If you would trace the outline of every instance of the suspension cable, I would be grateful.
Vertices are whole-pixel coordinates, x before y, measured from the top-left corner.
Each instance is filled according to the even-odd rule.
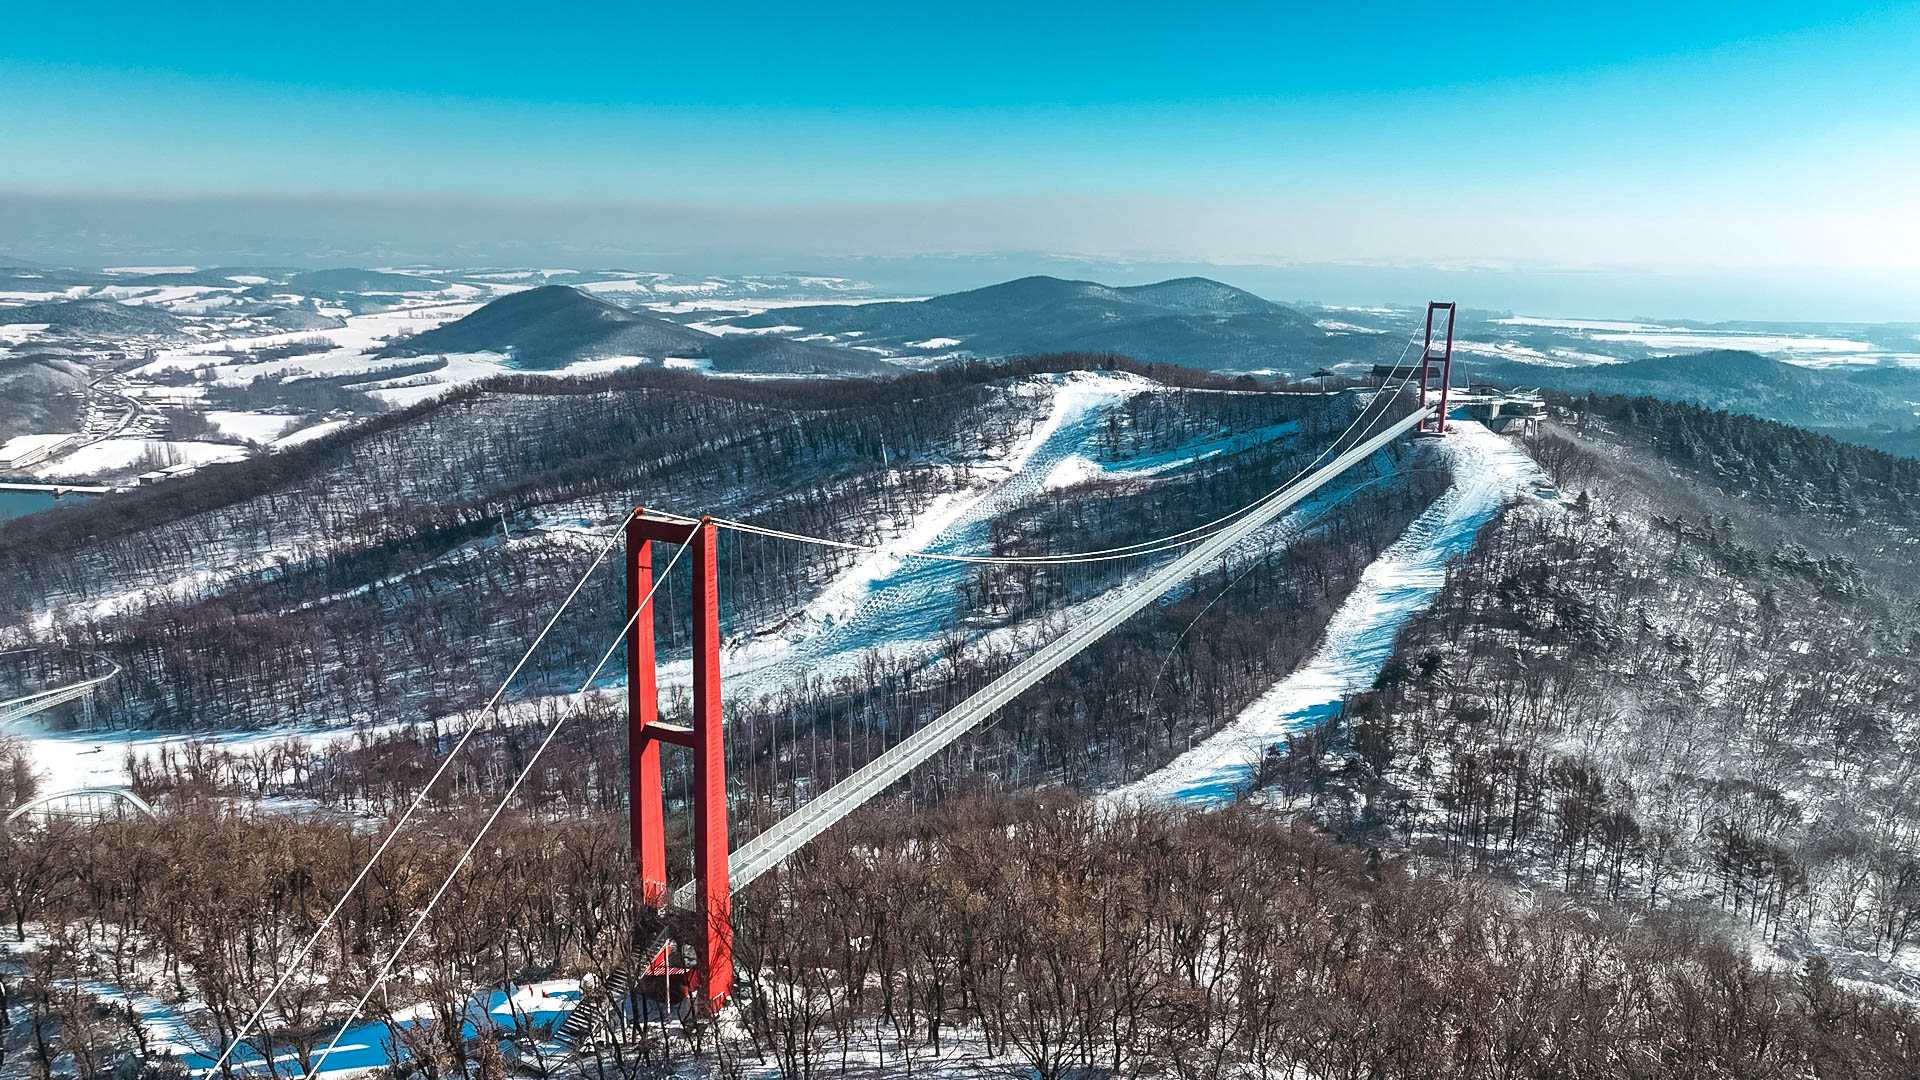
[[[294,973],[302,967],[319,941],[404,827],[420,807],[489,713],[497,707],[508,687],[518,675],[619,539],[626,522],[633,516],[631,509],[612,530],[591,563],[502,682],[480,714],[466,729],[327,914],[248,1019],[237,1031],[209,1072],[209,1076],[219,1072]]]
[[[1239,517],[1249,514],[1280,494],[1326,459],[1370,413],[1376,403],[1393,401],[1411,379],[1411,367],[1389,393],[1383,385],[1345,428],[1309,463],[1282,484],[1248,504],[1204,524],[1163,537],[1095,551],[1026,556],[994,556],[962,555],[925,551],[896,551],[884,545],[834,540],[717,517],[712,520],[716,526],[768,537],[841,549],[892,555],[899,558],[974,564],[1027,565],[1053,565],[1099,562],[1150,555],[1199,543]],[[1399,369],[1421,330],[1416,326],[1394,364]],[[1370,432],[1386,416],[1384,408],[1368,421],[1366,432]]]
[[[667,580],[674,566],[692,543],[693,536],[677,550],[576,693],[574,702],[557,717],[540,743],[427,904],[419,913],[403,938],[390,954],[329,1043],[304,1075],[303,1080],[314,1080],[326,1060],[361,1014],[368,1002],[390,975],[395,964],[460,874],[566,722],[583,703],[587,692],[643,612],[651,618],[653,596]]]

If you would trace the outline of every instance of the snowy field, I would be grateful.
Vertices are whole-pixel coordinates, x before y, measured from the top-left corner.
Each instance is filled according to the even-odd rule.
[[[470,302],[429,302],[371,314],[347,316],[343,327],[221,337],[187,346],[159,350],[154,360],[135,370],[137,375],[151,377],[173,370],[197,371],[210,368],[215,382],[241,386],[260,376],[300,371],[318,375],[338,375],[374,369],[396,363],[373,356],[392,338],[432,329],[474,312],[482,303]],[[323,339],[330,346],[325,350],[262,363],[235,363],[230,353],[249,351]]]
[[[44,792],[67,791],[83,787],[124,786],[129,782],[128,760],[151,760],[164,750],[178,753],[190,743],[216,744],[223,750],[241,756],[264,751],[298,737],[316,751],[336,743],[349,741],[364,731],[372,734],[399,724],[361,728],[352,726],[246,731],[157,732],[151,731],[54,731],[30,718],[8,725],[5,733],[20,737],[32,747],[34,769]]]
[[[1219,804],[1236,799],[1266,751],[1282,742],[1286,736],[1336,712],[1346,695],[1369,688],[1389,658],[1400,629],[1414,616],[1427,608],[1445,582],[1448,564],[1470,548],[1478,531],[1514,497],[1552,498],[1550,484],[1534,462],[1514,444],[1471,421],[1450,421],[1451,435],[1438,444],[1454,472],[1455,484],[1411,525],[1405,535],[1367,568],[1357,586],[1332,618],[1320,645],[1309,661],[1247,707],[1223,729],[1150,776],[1110,793],[1109,799]]]
[[[313,440],[343,429],[351,424],[350,420],[341,419],[320,422],[288,433],[276,439],[273,445],[277,447],[289,447]]]
[[[1511,327],[1518,331],[1549,331],[1575,342],[1591,342],[1600,349],[1626,350],[1625,355],[1671,355],[1716,350],[1748,351],[1805,366],[1821,367],[1849,364],[1895,364],[1920,367],[1920,341],[1904,350],[1860,338],[1794,327],[1758,329],[1707,328],[1636,321],[1515,316],[1497,320],[1491,325]],[[1515,342],[1455,342],[1455,352],[1553,366],[1576,366],[1583,363],[1618,362],[1625,357],[1564,346],[1542,349]]]
[[[204,414],[207,420],[224,435],[255,443],[264,444],[272,443],[298,422],[298,417],[277,414],[222,410],[210,410]]]
[[[34,470],[35,475],[49,479],[78,479],[148,467],[157,469],[179,464],[203,465],[215,462],[240,460],[249,454],[244,447],[227,444],[117,437],[105,439],[81,447],[73,452]]]

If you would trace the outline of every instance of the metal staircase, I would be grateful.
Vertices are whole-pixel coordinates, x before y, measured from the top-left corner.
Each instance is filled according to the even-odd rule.
[[[640,974],[649,968],[671,944],[672,935],[670,927],[663,926],[645,939],[645,943],[629,952],[611,971],[600,994],[584,998],[567,1016],[555,1031],[555,1041],[572,1053],[585,1053],[591,1049],[593,1034],[617,1003],[629,997]]]

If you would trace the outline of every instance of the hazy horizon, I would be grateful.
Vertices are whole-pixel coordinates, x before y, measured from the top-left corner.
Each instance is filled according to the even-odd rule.
[[[778,237],[765,213],[733,228],[711,208],[596,208],[489,205],[443,201],[412,202],[196,198],[179,200],[59,199],[0,195],[0,260],[92,268],[128,265],[524,267],[649,270],[701,275],[798,273],[857,278],[887,294],[956,292],[1035,273],[1129,285],[1192,274],[1211,277],[1273,299],[1338,306],[1414,305],[1435,297],[1454,298],[1471,308],[1549,317],[1768,322],[1920,322],[1919,281],[1908,275],[1832,272],[1812,277],[1790,271],[1645,270],[1461,263],[1449,266],[1347,262],[1233,263],[1135,253],[1123,257],[1047,250],[826,252],[794,241],[782,247],[741,243],[742,231]],[[792,215],[777,220],[792,237],[836,228],[834,221],[873,214],[843,206],[824,216]]]
[[[191,20],[140,4],[81,13],[52,6],[13,13],[0,49],[1,134],[0,255],[40,261],[525,264],[558,260],[700,272],[853,268],[885,290],[934,291],[984,284],[1025,268],[1102,276],[1202,271],[1273,297],[1339,304],[1411,303],[1442,291],[1472,306],[1549,315],[1798,321],[1920,321],[1920,67],[1920,9],[1874,4],[1625,5],[1580,12],[1501,4],[1434,21],[1418,6],[1377,5],[1363,12],[1199,7],[1172,18],[1148,5],[982,7],[955,12],[854,4],[828,18],[767,4],[710,12],[593,5],[543,20],[495,3],[390,7],[344,3],[320,19],[243,5],[211,4]]]

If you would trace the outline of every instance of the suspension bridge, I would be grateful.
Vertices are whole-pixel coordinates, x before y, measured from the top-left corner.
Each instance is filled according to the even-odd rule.
[[[630,838],[638,932],[603,994],[571,1012],[557,1033],[564,1044],[589,1039],[608,1008],[647,976],[678,980],[694,1013],[711,1016],[734,994],[732,896],[991,717],[995,712],[1131,617],[1204,570],[1326,485],[1404,436],[1446,434],[1455,305],[1435,302],[1428,307],[1419,362],[1395,364],[1395,385],[1380,384],[1347,426],[1306,469],[1263,497],[1203,525],[1150,541],[1097,551],[1027,557],[904,551],[786,532],[717,516],[689,517],[642,507],[629,512],[481,713],[497,709],[505,691],[597,568],[623,540],[627,620],[575,696],[582,699],[622,645],[626,652]],[[1067,631],[737,847],[730,845],[728,765],[722,709],[723,659],[720,625],[718,537],[722,531],[906,558],[989,564],[1055,565],[1170,555],[1163,566],[1111,591]],[[682,558],[690,562],[692,665],[691,712],[686,723],[667,723],[660,714],[655,595]],[[304,1075],[311,1080],[393,970],[429,915],[468,864],[572,711],[554,722],[447,877],[366,987],[352,1012]],[[460,752],[480,723],[465,730],[300,952],[206,1073],[226,1064]],[[691,879],[676,887],[669,883],[663,745],[686,751],[690,759]],[[1389,417],[1409,387],[1417,390],[1416,402],[1401,416]],[[661,547],[672,549],[664,566],[655,569]]]
[[[61,685],[32,692],[0,702],[0,725],[18,721],[68,703],[86,698],[94,689],[107,683],[120,673],[120,666],[108,658],[99,657],[110,668],[105,673]]]

